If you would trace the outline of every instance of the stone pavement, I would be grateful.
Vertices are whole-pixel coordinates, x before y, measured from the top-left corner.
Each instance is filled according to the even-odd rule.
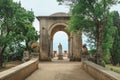
[[[72,62],[64,61],[66,62],[62,61],[61,62],[59,61],[56,61],[52,62],[40,62],[39,67],[40,68],[36,71],[25,80],[95,80],[83,70],[81,68],[81,63],[79,62]]]

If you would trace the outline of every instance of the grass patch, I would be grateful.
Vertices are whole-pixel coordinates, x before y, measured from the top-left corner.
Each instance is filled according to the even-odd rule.
[[[106,68],[115,72],[116,72],[120,74],[120,67],[111,65],[106,65]]]

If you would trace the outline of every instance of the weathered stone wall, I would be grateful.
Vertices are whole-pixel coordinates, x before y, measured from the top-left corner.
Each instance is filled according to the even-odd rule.
[[[17,66],[2,72],[0,72],[0,80],[23,80],[33,72],[38,69],[38,63],[39,63],[38,59],[33,59],[29,61]]]
[[[106,69],[94,63],[88,61],[84,61],[83,63],[82,61],[82,68],[88,73],[96,79],[94,80],[120,80],[120,74],[114,72]]]

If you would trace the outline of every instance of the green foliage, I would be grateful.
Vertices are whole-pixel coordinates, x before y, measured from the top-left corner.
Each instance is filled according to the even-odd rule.
[[[120,73],[120,67],[119,66],[107,65],[106,64],[106,68],[118,73]]]
[[[116,70],[111,68],[111,70],[120,74],[120,70]]]
[[[22,57],[22,53],[24,49],[18,45],[22,42],[25,42],[26,44],[25,46],[29,49],[28,47],[30,46],[27,44],[33,41],[37,41],[38,37],[38,35],[36,31],[35,32],[35,28],[33,28],[32,23],[34,20],[34,15],[33,11],[28,11],[23,8],[20,3],[16,3],[12,1],[14,0],[0,0],[0,32],[1,30],[0,37],[0,49],[1,47],[0,56],[1,54],[0,59],[0,66],[1,66],[3,54],[6,55],[4,54],[8,55],[7,49],[8,50],[13,53],[15,52],[10,48],[14,48],[12,49],[16,50],[16,55],[21,55]],[[16,46],[18,47],[14,47],[17,49],[13,49],[15,48],[10,46]]]
[[[110,53],[110,49],[112,48],[114,37],[113,36],[115,33],[116,29],[113,24],[113,21],[111,16],[113,15],[111,14],[109,15],[107,15],[107,26],[105,28],[102,41],[102,54],[103,52],[102,56],[103,54],[103,59],[106,63],[110,63],[111,56]]]
[[[98,28],[94,28],[94,27],[98,27],[96,26],[97,22],[101,21],[101,24],[103,20],[104,22],[104,19],[105,15],[109,15],[109,11],[107,10],[109,10],[109,6],[116,2],[118,0],[111,0],[104,2],[106,3],[106,7],[105,7],[103,3],[104,3],[103,0],[98,1],[96,0],[91,0],[93,1],[89,0],[90,1],[86,0],[76,0],[76,4],[72,7],[72,18],[70,19],[70,23],[68,29],[72,31],[81,30],[81,31],[83,30],[92,32],[90,31],[93,29],[93,31],[97,29]],[[105,10],[106,9],[106,12]]]
[[[108,51],[105,53],[109,53],[109,49],[110,49],[112,45],[110,44],[113,42],[113,38],[110,36],[116,31],[112,28],[114,27],[112,25],[111,27],[112,21],[109,10],[111,5],[113,5],[117,3],[118,3],[119,0],[75,0],[74,3],[75,2],[71,8],[72,16],[71,20],[70,18],[70,23],[68,27],[68,30],[76,32],[77,31],[82,31],[86,32],[89,38],[92,42],[94,42],[95,45],[97,50],[97,63],[100,64],[101,59],[101,55],[105,56],[102,53],[106,51]],[[66,1],[71,2],[73,3],[73,0],[67,1],[69,0],[57,0],[60,2],[64,2]],[[103,40],[104,37],[107,37],[104,41]],[[109,31],[111,31],[113,32],[108,34]],[[112,39],[109,41],[108,40],[108,39]],[[104,42],[108,41],[107,43]],[[92,33],[92,37],[91,35]],[[110,30],[107,30],[108,29]]]
[[[114,13],[113,11],[113,23],[116,28],[116,31],[114,35],[113,34],[114,39],[113,44],[111,50],[111,59],[113,64],[115,65],[120,64],[120,44],[119,46],[120,42],[120,18],[119,13],[115,11]]]
[[[95,55],[97,51],[95,50],[97,49],[93,49],[89,50],[89,54],[90,53]]]
[[[23,51],[24,53],[25,46],[21,44],[15,44],[16,48],[15,46],[15,51],[13,53],[12,51],[10,52],[14,54],[11,55],[15,57],[11,58],[13,59],[9,58],[10,62],[12,60],[22,60],[23,56]],[[12,49],[13,49],[13,48],[12,47]]]
[[[14,43],[14,42],[10,44],[6,47],[4,54],[3,58],[4,56],[4,60],[6,60],[6,57],[8,61],[22,60],[23,54],[25,47],[25,46],[19,43]]]
[[[102,60],[101,65],[103,68],[104,66],[105,68],[106,64],[104,60]]]

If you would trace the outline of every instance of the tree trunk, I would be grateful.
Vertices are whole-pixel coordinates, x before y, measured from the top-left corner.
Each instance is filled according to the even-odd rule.
[[[29,45],[30,40],[26,40],[26,50],[30,52],[28,53],[31,53],[30,48],[30,43]]]
[[[2,65],[3,63],[3,57],[1,53],[0,54],[0,68],[4,66]]]
[[[97,64],[101,65],[99,64],[101,64],[102,56],[102,49],[101,40],[100,42],[101,38],[100,38],[98,39],[97,40]]]
[[[96,63],[100,65],[101,65],[102,57],[102,38],[103,34],[104,26],[99,23],[101,22],[99,22],[96,30],[96,34],[97,46],[97,62]]]
[[[2,49],[1,47],[0,56],[0,67],[3,67],[3,54],[5,50],[6,46],[5,45]]]

